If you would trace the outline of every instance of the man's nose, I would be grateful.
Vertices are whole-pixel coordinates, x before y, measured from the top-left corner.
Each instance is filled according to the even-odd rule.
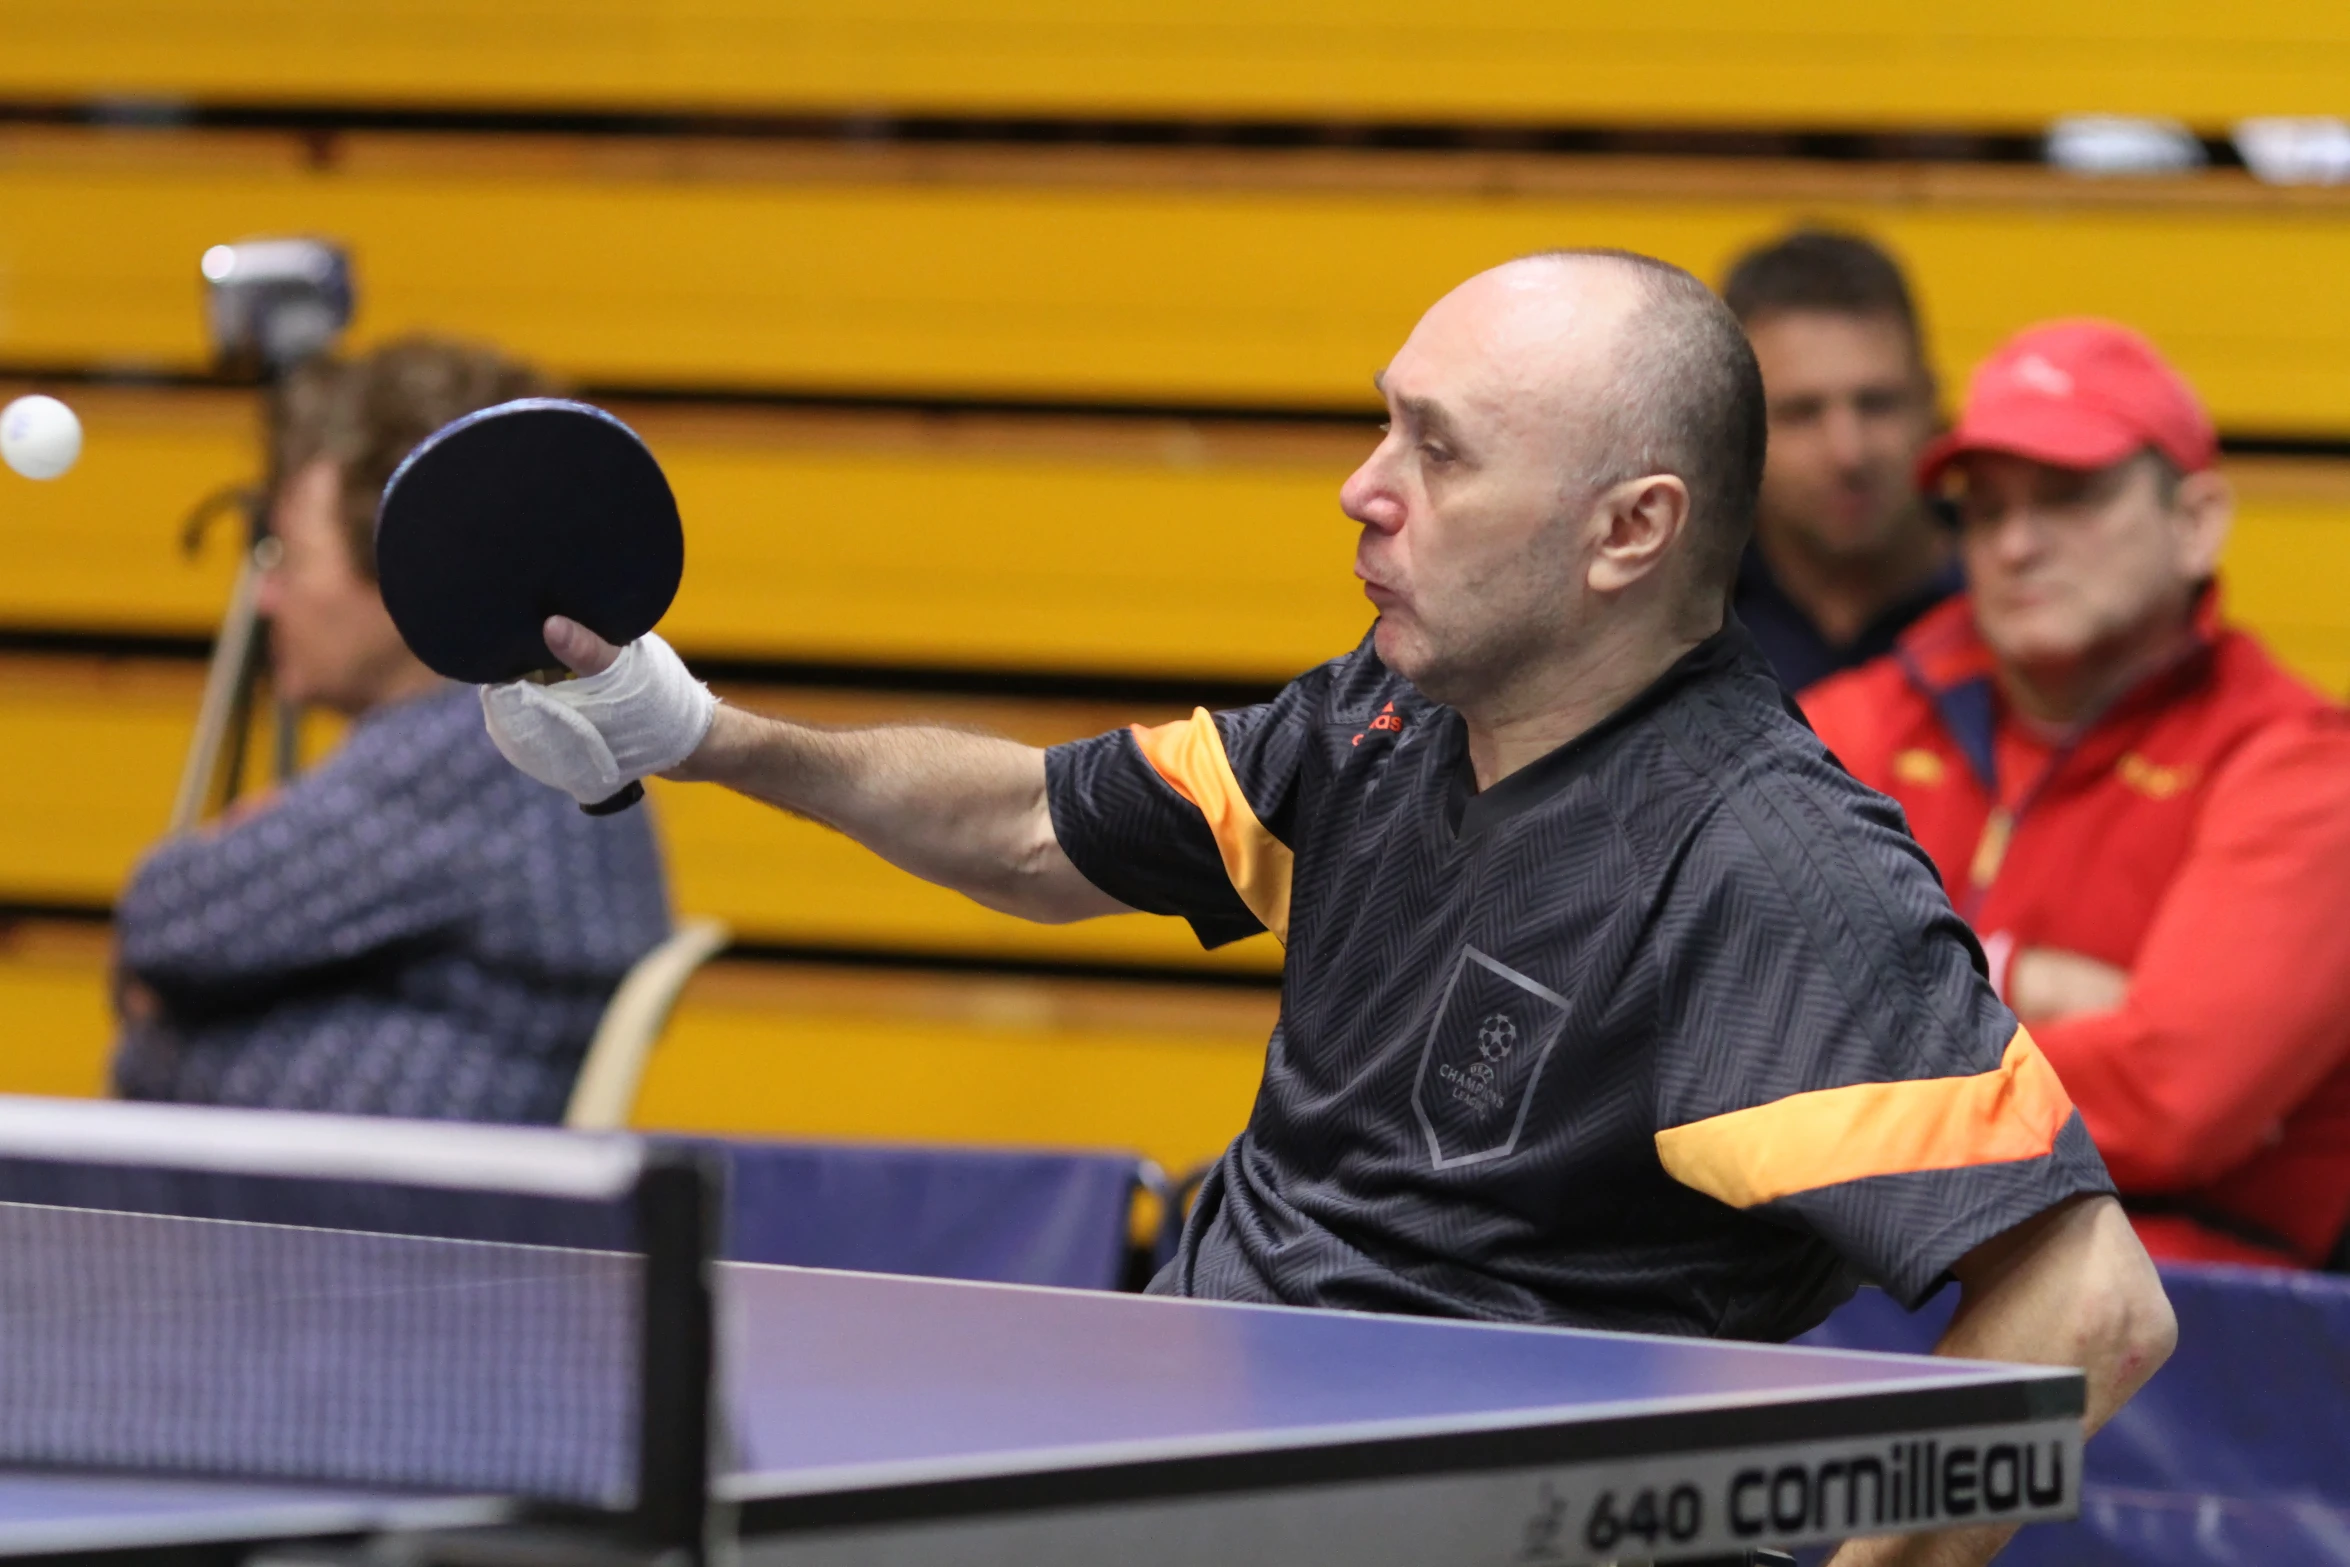
[[[1382,532],[1394,532],[1403,524],[1404,506],[1382,461],[1383,447],[1363,463],[1341,487],[1340,508],[1353,521]]]
[[[1834,404],[1826,411],[1824,433],[1831,460],[1838,469],[1849,472],[1863,467],[1868,459],[1868,445],[1864,423],[1857,409],[1847,404]]]
[[[2043,538],[2041,520],[2029,506],[2017,506],[2006,511],[1991,525],[1989,542],[1993,560],[2001,565],[2016,566],[2028,563],[2039,551]]]

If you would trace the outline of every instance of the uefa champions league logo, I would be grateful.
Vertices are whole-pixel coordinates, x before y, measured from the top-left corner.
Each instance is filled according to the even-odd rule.
[[[1447,1063],[1438,1069],[1438,1075],[1452,1085],[1451,1098],[1486,1115],[1504,1109],[1507,1098],[1496,1082],[1507,1060],[1520,1042],[1517,1023],[1507,1014],[1498,1012],[1487,1015],[1477,1026],[1474,1036],[1476,1058],[1460,1068]]]
[[[1474,947],[1465,945],[1429,1023],[1411,1099],[1436,1168],[1508,1156],[1523,1131],[1545,1060],[1558,1038],[1570,1002],[1563,996]]]
[[[1519,1033],[1516,1023],[1508,1014],[1497,1012],[1486,1017],[1477,1027],[1476,1046],[1480,1059],[1469,1067],[1469,1073],[1480,1080],[1489,1082],[1518,1043]]]

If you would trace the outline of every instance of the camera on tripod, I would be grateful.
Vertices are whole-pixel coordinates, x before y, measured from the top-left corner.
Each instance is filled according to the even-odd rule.
[[[274,380],[300,362],[330,349],[351,319],[355,300],[348,254],[338,245],[310,238],[256,239],[206,249],[199,264],[206,283],[205,316],[217,364],[224,370]]]
[[[352,317],[355,301],[349,257],[341,246],[314,238],[265,238],[212,246],[203,253],[198,267],[205,282],[204,313],[217,367],[227,374],[258,379],[273,406],[291,370],[332,348]],[[201,500],[182,526],[182,549],[195,556],[214,518],[236,516],[244,553],[214,644],[198,718],[168,827],[175,834],[193,829],[213,803],[234,800],[243,787],[251,717],[267,659],[258,631],[256,596],[260,575],[275,563],[276,541],[267,535],[267,486],[237,483]],[[291,777],[296,767],[296,714],[280,701],[273,717],[272,769],[279,781]]]

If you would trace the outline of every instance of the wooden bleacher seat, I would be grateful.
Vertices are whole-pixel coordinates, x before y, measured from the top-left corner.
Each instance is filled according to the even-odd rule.
[[[1216,1154],[1246,1122],[1279,1003],[1273,990],[745,963],[721,959],[697,973],[646,1076],[634,1119],[643,1128],[694,1132],[1126,1149],[1176,1170]]]
[[[745,940],[806,949],[860,949],[1035,961],[1204,968],[1268,975],[1279,969],[1280,951],[1267,936],[1204,954],[1182,922],[1138,914],[1059,927],[1036,925],[993,912],[896,870],[829,830],[718,791],[656,783],[654,795],[677,903],[728,921]],[[139,854],[162,834],[200,689],[203,668],[191,662],[19,655],[0,658],[0,749],[13,763],[0,772],[0,903],[109,906]],[[731,694],[824,721],[875,721],[918,716],[980,725],[1044,744],[1106,728],[1118,721],[1119,709],[1100,705],[729,690]],[[1154,721],[1174,715],[1163,708],[1130,715]]]
[[[2243,176],[2086,183],[2035,170],[1320,151],[853,145],[667,138],[64,129],[0,125],[1,366],[179,373],[204,365],[192,263],[206,245],[256,232],[324,232],[353,244],[364,300],[356,346],[417,326],[491,338],[588,384],[658,391],[1371,413],[1368,377],[1435,293],[1486,263],[1551,244],[1630,244],[1714,275],[1739,247],[1801,217],[1855,224],[1887,238],[1914,265],[1946,379],[2025,319],[2095,309],[2151,330],[2201,384],[2230,432],[2343,438],[2350,422],[2350,192],[2262,190]],[[1632,19],[1515,0],[1463,22],[1384,1],[1210,0],[1179,15],[1064,0],[897,0],[888,12],[579,0],[553,29],[507,19],[425,29],[391,0],[350,0],[289,26],[278,0],[96,0],[78,7],[0,0],[0,103],[124,99],[466,110],[985,115],[1442,123],[2037,128],[2075,108],[2173,113],[2213,130],[2246,113],[2337,112],[2350,13],[2300,0],[2269,15],[2159,4],[2121,18],[2096,0],[1984,0],[1960,36],[1929,10],[1682,1]],[[660,404],[627,409],[668,463],[689,517],[689,584],[666,630],[692,655],[792,663],[1272,682],[1351,644],[1365,622],[1334,490],[1367,443],[1362,427],[807,412]],[[678,1006],[632,1119],[673,1130],[1134,1147],[1174,1170],[1212,1154],[1244,1120],[1276,1004],[1270,939],[1203,956],[1180,923],[1137,917],[1048,930],[1000,917],[889,869],[835,835],[713,790],[655,787],[678,898],[770,946],[978,960],[1205,967],[1260,984],[1233,988],[722,962],[663,986]],[[254,467],[251,400],[224,392],[66,388],[91,428],[82,467],[56,486],[3,484],[0,631],[207,636],[229,581],[226,534],[192,564],[172,552],[186,505]],[[103,906],[163,823],[201,672],[187,661],[0,657],[0,903]],[[2325,686],[2350,691],[2350,462],[2238,462],[2248,508],[2227,562],[2233,608]],[[102,926],[20,922],[0,939],[0,1091],[96,1092],[108,1038]],[[1040,743],[1172,713],[1115,705],[744,690],[740,697],[833,722],[922,715],[978,722]]]
[[[14,920],[0,926],[0,1017],[7,1018],[8,1036],[0,1045],[0,1093],[79,1097],[105,1095],[114,1025],[108,987],[109,934],[103,925],[78,922]]]
[[[204,358],[189,269],[203,248],[235,234],[314,231],[346,239],[360,259],[363,339],[424,324],[489,337],[590,384],[899,396],[1370,410],[1369,378],[1436,294],[1482,266],[1544,246],[1598,242],[1649,250],[1713,276],[1742,247],[1801,217],[1859,224],[1889,240],[1914,268],[1938,358],[1952,377],[2022,323],[2090,311],[2126,319],[2160,339],[2234,433],[2340,435],[2350,419],[2350,190],[2268,190],[2238,171],[2182,180],[2090,181],[2029,169],[1384,154],[955,149],[349,134],[330,138],[189,132],[127,136],[17,128],[0,133],[0,210],[8,214],[13,260],[0,363],[195,368]]]
[[[663,457],[688,519],[688,578],[665,633],[703,655],[824,662],[1280,680],[1354,643],[1370,617],[1349,570],[1355,531],[1337,511],[1336,487],[1370,444],[1368,428],[1254,430],[1167,422],[1033,421],[617,405]],[[3,495],[10,570],[0,573],[0,630],[126,631],[209,638],[233,576],[234,530],[219,526],[194,562],[178,553],[178,522],[197,497],[254,470],[253,398],[236,392],[66,389],[86,422],[88,452],[71,476],[46,486],[10,482]]]
[[[683,1132],[1128,1150],[1179,1170],[1215,1153],[1245,1123],[1278,1003],[1272,990],[849,969],[720,960],[696,971],[648,1068],[631,1119],[642,1127]],[[102,925],[22,919],[0,928],[0,1014],[10,1025],[0,1048],[0,1093],[102,1095],[114,1028],[106,996],[107,932]]]
[[[1337,512],[1336,489],[1370,442],[1368,427],[1237,426],[1158,420],[1029,419],[616,405],[661,453],[685,506],[688,579],[664,632],[690,654],[736,660],[1278,682],[1354,644],[1369,618],[1349,569],[1356,530]],[[4,488],[8,570],[0,573],[0,630],[121,631],[208,638],[228,592],[233,542],[224,528],[195,563],[177,554],[176,522],[198,495],[251,471],[249,398],[219,391],[70,390],[89,427],[89,455],[64,481]],[[2226,564],[2234,610],[2326,689],[2350,694],[2350,607],[2336,586],[2350,577],[2350,461],[2243,457],[2229,464],[2244,506]],[[1114,703],[1052,708],[1041,729],[1001,708],[971,714],[974,722],[1023,724],[1041,742],[1172,715]],[[34,744],[56,750],[72,725],[114,720],[59,710]],[[907,708],[852,703],[841,716]]]
[[[2272,458],[2231,460],[2225,469],[2237,487],[2239,512],[2221,569],[2228,613],[2260,634],[2287,665],[2337,698],[2350,697],[2350,573],[2350,461]]]
[[[297,14],[270,0],[218,0],[196,9],[166,0],[9,1],[0,7],[0,92],[42,101],[137,94],[179,100],[447,108],[689,110],[723,113],[897,113],[1436,122],[2035,125],[2083,108],[2172,114],[2215,125],[2252,113],[2335,113],[2350,24],[2322,0],[2274,0],[2245,9],[2171,3],[2119,9],[2098,0],[1976,0],[1959,26],[1945,8],[1677,0],[1632,11],[1511,0],[1455,16],[1394,0],[1216,0],[1174,8],[1057,0],[917,0],[845,10],[805,0],[719,6],[609,0],[520,13],[490,5],[436,7],[429,26],[396,0],[352,0]]]

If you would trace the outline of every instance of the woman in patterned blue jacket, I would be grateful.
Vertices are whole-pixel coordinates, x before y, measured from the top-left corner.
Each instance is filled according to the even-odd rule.
[[[440,424],[472,410],[546,389],[533,371],[479,347],[411,337],[355,361],[314,363],[292,378],[271,435],[273,482],[260,606],[269,623],[273,687],[282,697],[350,717],[348,738],[323,765],[203,831],[162,843],[141,863],[117,908],[122,1029],[113,1064],[116,1091],[131,1098],[517,1122],[558,1120],[603,1007],[628,967],[668,932],[664,873],[646,809],[596,819],[507,766],[484,733],[474,692],[439,680],[408,652],[387,616],[373,574],[374,500],[397,461]]]

